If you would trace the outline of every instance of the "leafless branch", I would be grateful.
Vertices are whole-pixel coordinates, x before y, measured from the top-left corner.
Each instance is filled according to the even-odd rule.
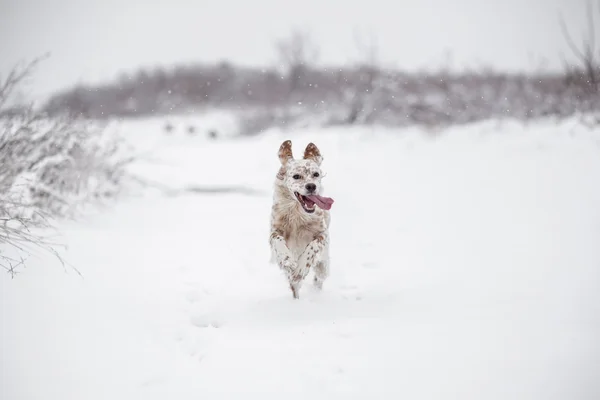
[[[582,76],[586,82],[586,86],[592,90],[596,90],[600,89],[600,49],[596,49],[596,39],[600,32],[596,32],[596,26],[595,13],[592,1],[588,1],[586,5],[587,23],[587,31],[585,36],[582,40],[582,44],[578,46],[573,38],[566,25],[564,18],[560,14],[559,19],[560,27],[566,42],[573,54],[578,58],[583,70]],[[572,75],[577,72],[572,68],[568,68],[568,78],[572,80]],[[600,16],[600,2],[598,2],[598,13]]]
[[[0,267],[14,277],[18,269],[24,266],[25,260],[40,250],[55,256],[63,266],[68,265],[55,248],[60,245],[47,234],[53,230],[57,220],[76,216],[82,205],[93,203],[118,194],[125,178],[125,168],[133,159],[121,153],[120,143],[114,138],[106,137],[104,130],[82,120],[63,116],[50,118],[28,106],[0,115]],[[4,105],[11,93],[31,75],[35,67],[44,58],[39,58],[21,67],[15,67],[0,84],[0,99]]]
[[[4,107],[14,92],[14,90],[33,74],[38,65],[50,55],[45,53],[45,55],[38,57],[27,63],[23,64],[17,65],[9,71],[6,77],[4,78],[0,76],[0,111]]]
[[[356,30],[353,32],[355,46],[358,54],[358,60],[357,65],[360,79],[356,87],[349,88],[346,94],[346,101],[349,106],[349,111],[346,119],[346,123],[351,124],[358,122],[366,122],[377,109],[376,98],[377,81],[382,73],[379,58],[379,48],[377,38],[371,33],[366,41]]]
[[[275,45],[279,64],[283,67],[287,74],[290,82],[290,93],[294,92],[301,84],[307,68],[318,60],[319,53],[317,45],[313,41],[310,35],[305,31],[296,29],[291,32],[289,37],[277,41]]]

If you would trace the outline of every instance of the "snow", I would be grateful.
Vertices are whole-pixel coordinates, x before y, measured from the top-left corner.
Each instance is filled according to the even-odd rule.
[[[404,398],[409,399],[600,399],[600,206],[600,129],[591,130],[573,119],[558,123],[551,120],[527,124],[491,121],[435,133],[417,129],[337,128],[288,132],[273,131],[251,138],[213,140],[203,137],[169,137],[161,131],[162,122],[149,120],[120,130],[153,157],[137,164],[135,171],[168,187],[204,186],[241,186],[256,189],[253,194],[184,192],[168,197],[157,191],[123,200],[114,209],[61,225],[67,260],[81,271],[82,277],[47,256],[29,259],[27,268],[15,278],[1,277],[0,399],[228,399],[257,394],[264,399]],[[297,158],[308,141],[315,141],[324,156],[326,195],[333,197],[331,241],[332,274],[319,294],[307,283],[295,301],[277,267],[269,263],[268,240],[272,182],[278,167],[277,147],[291,137]]]

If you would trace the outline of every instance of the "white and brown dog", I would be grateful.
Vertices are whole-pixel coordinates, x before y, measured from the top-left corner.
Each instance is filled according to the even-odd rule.
[[[299,289],[310,270],[314,270],[314,284],[320,290],[324,280],[329,276],[329,241],[328,232],[330,221],[330,210],[333,202],[331,198],[321,196],[322,191],[320,166],[323,159],[318,148],[312,142],[307,145],[302,161],[293,159],[291,140],[287,140],[280,145],[279,156],[281,166],[276,176],[271,221],[270,245],[272,252],[271,262],[276,262],[282,270],[286,273],[294,298],[299,298]]]

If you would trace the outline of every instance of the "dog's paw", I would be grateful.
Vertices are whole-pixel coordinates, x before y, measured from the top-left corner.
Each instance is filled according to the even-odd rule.
[[[296,266],[291,272],[290,277],[290,282],[292,282],[297,283],[302,281],[307,276],[310,271],[309,265],[305,263],[301,263]]]
[[[290,282],[290,288],[292,292],[294,300],[295,299],[299,299],[299,288],[298,284]]]
[[[289,258],[288,258],[281,260],[279,263],[280,268],[288,275],[292,274],[295,269],[296,271],[297,267],[297,263],[293,261]]]

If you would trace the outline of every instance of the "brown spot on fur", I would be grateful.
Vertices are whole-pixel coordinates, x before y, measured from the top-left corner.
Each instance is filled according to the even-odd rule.
[[[271,242],[274,241],[281,241],[282,239],[282,235],[280,231],[279,231],[276,230],[271,233],[269,241]]]
[[[319,234],[317,235],[316,235],[314,240],[319,243],[322,244],[326,241],[325,237],[323,236],[325,235]]]
[[[320,152],[316,145],[311,142],[307,146],[304,153],[304,159],[308,159],[312,160],[319,165],[322,163],[323,157],[322,157]]]
[[[278,154],[281,164],[284,165],[291,159],[293,159],[292,146],[292,144],[291,140],[286,140],[280,146]]]

